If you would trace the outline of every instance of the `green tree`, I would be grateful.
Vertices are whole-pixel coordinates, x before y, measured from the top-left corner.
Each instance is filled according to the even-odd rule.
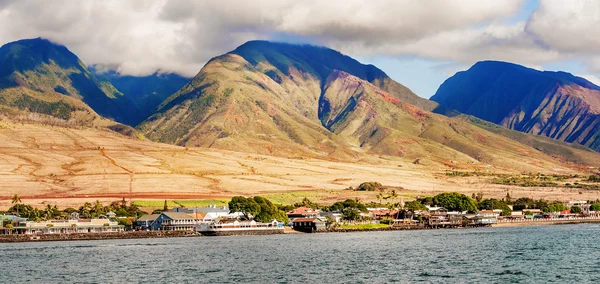
[[[357,189],[359,191],[370,191],[383,190],[384,188],[382,184],[378,182],[362,182]]]
[[[414,212],[414,211],[423,210],[427,210],[427,207],[419,202],[420,201],[414,200],[416,201],[412,201],[406,202],[404,208]]]
[[[582,213],[582,211],[581,207],[577,206],[572,206],[570,209],[571,213],[577,214]]]
[[[167,200],[164,200],[163,212],[164,212],[168,211],[168,207]]]
[[[129,228],[133,225],[133,222],[130,220],[126,218],[122,218],[118,219],[118,224],[121,225],[122,225]]]
[[[246,198],[242,196],[234,196],[228,204],[231,213],[237,212],[241,212],[247,219],[251,219],[260,213],[261,208],[259,204],[255,202],[253,198]]]
[[[474,200],[467,196],[463,194],[457,193],[442,193],[437,195],[433,199],[433,203],[435,206],[439,206],[447,209],[451,211],[464,211],[475,212],[477,211],[477,207]]]
[[[590,210],[591,211],[600,211],[600,203],[593,203],[592,205],[591,203]]]
[[[12,198],[12,204],[17,205],[22,202],[21,201],[20,197],[16,194],[14,194]],[[17,206],[16,209],[17,209],[16,214],[18,217],[19,215],[19,206]]]
[[[543,212],[550,213],[563,211],[569,209],[564,204],[560,203],[555,203],[550,205],[549,205],[542,209]]]
[[[343,211],[343,218],[346,220],[360,220],[361,218],[360,212],[357,209],[353,208],[345,208]]]

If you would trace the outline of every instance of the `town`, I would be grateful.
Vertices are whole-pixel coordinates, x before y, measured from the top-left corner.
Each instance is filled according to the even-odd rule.
[[[71,208],[63,210],[50,206],[42,210],[23,204],[18,196],[13,197],[14,205],[4,214],[0,215],[1,224],[0,231],[4,241],[10,241],[10,236],[21,236],[20,240],[41,240],[40,236],[87,234],[118,234],[154,232],[177,233],[181,235],[206,235],[211,236],[295,233],[337,232],[384,230],[438,229],[445,228],[467,228],[497,226],[600,222],[600,201],[572,201],[564,203],[522,198],[512,201],[509,195],[503,199],[483,199],[482,195],[467,196],[459,193],[443,193],[432,197],[425,197],[406,202],[373,202],[363,203],[359,200],[349,199],[326,206],[319,205],[306,198],[292,205],[276,205],[267,199],[259,196],[246,198],[241,196],[233,197],[227,206],[185,207],[168,208],[166,200],[164,209],[145,212],[124,200],[105,206],[99,202],[83,204],[78,210]]]

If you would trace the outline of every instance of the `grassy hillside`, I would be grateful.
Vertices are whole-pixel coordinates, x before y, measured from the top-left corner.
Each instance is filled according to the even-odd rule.
[[[475,165],[481,168],[491,167],[512,168],[524,171],[536,171],[551,168],[561,162],[531,147],[480,128],[466,121],[438,115],[406,102],[401,95],[381,89],[381,80],[387,80],[385,74],[372,66],[363,65],[337,52],[319,47],[251,42],[229,53],[211,60],[192,81],[162,103],[155,114],[138,127],[151,140],[191,147],[197,146],[289,157],[314,157],[337,160],[367,159],[373,155],[397,157],[409,162],[459,168]],[[387,85],[402,86],[396,83]]]
[[[487,174],[460,178],[447,176],[446,171],[455,168],[456,164],[415,164],[400,157],[376,156],[344,162],[337,162],[307,158],[297,159],[202,148],[189,148],[132,139],[103,129],[89,128],[69,128],[11,121],[0,117],[0,208],[9,208],[12,195],[18,194],[25,203],[43,207],[49,204],[57,204],[61,207],[78,206],[87,201],[119,201],[123,198],[145,204],[162,204],[165,199],[179,201],[171,204],[202,204],[224,200],[236,195],[265,196],[277,202],[288,203],[298,202],[305,197],[326,205],[347,198],[358,198],[364,201],[375,201],[378,192],[362,192],[345,190],[366,181],[377,181],[387,186],[394,186],[399,195],[398,199],[410,200],[418,196],[430,195],[442,192],[482,193],[487,197],[504,197],[508,189],[513,198],[526,197],[567,200],[568,199],[595,199],[598,191],[566,188],[527,188],[492,184],[491,174],[520,174],[516,167],[493,167],[482,169],[476,164],[462,164],[460,169],[469,172],[475,171]],[[542,172],[569,174],[582,172],[559,163],[547,163]]]

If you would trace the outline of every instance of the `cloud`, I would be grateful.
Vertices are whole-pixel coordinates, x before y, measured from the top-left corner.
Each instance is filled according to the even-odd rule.
[[[43,1],[22,0],[18,1],[0,1],[0,41],[4,42],[41,36],[65,45],[81,57],[86,64],[101,64],[116,67],[120,73],[132,75],[143,75],[159,70],[193,76],[210,58],[233,49],[244,42],[253,39],[277,39],[286,34],[289,38],[301,37],[311,43],[340,46],[356,46],[363,50],[343,49],[358,54],[368,51],[383,53],[394,51],[393,45],[401,44],[410,46],[429,37],[435,38],[457,29],[463,29],[476,25],[485,25],[508,18],[519,9],[522,0],[498,1],[377,1],[369,3],[355,0],[343,1],[254,1],[250,2],[228,1],[201,1],[171,0],[147,1],[143,0],[125,1],[112,0],[102,1],[73,1],[65,0]],[[388,51],[376,46],[391,46]]]
[[[537,68],[547,62],[575,58],[586,62],[590,73],[600,72],[600,39],[593,32],[600,23],[600,4],[592,1],[541,1],[537,10],[527,19],[516,21],[512,18],[523,8],[524,0],[495,1],[473,0],[409,0],[387,1],[332,0],[326,1],[259,0],[246,2],[228,0],[212,1],[179,0],[85,1],[56,0],[50,1],[19,0],[0,1],[0,43],[41,36],[65,45],[79,56],[88,65],[99,64],[113,68],[126,75],[146,75],[156,71],[175,72],[187,76],[194,76],[210,58],[228,52],[248,40],[259,39],[281,40],[326,45],[353,56],[371,57],[378,56],[410,56],[443,62],[449,66],[467,66],[479,60],[488,59],[511,61]]]

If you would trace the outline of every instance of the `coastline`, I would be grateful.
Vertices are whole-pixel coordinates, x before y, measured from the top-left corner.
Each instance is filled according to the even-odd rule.
[[[57,241],[101,240],[124,239],[172,238],[189,237],[198,237],[207,236],[197,232],[185,231],[130,231],[118,233],[91,233],[57,234],[25,235],[0,235],[0,243],[40,242]],[[509,227],[544,226],[564,225],[575,224],[600,224],[600,219],[554,220],[542,220],[531,221],[505,222],[494,224],[488,227],[496,228]],[[390,227],[370,228],[333,228],[315,232],[316,233],[348,233],[363,232],[386,231],[428,230],[442,230],[446,228],[434,228],[422,226],[388,226]],[[262,232],[250,231],[242,233],[233,233],[213,235],[217,237],[222,236],[238,236],[259,235],[282,234],[312,234],[303,232],[287,229],[280,232]],[[456,227],[453,229],[475,228],[477,227]]]

